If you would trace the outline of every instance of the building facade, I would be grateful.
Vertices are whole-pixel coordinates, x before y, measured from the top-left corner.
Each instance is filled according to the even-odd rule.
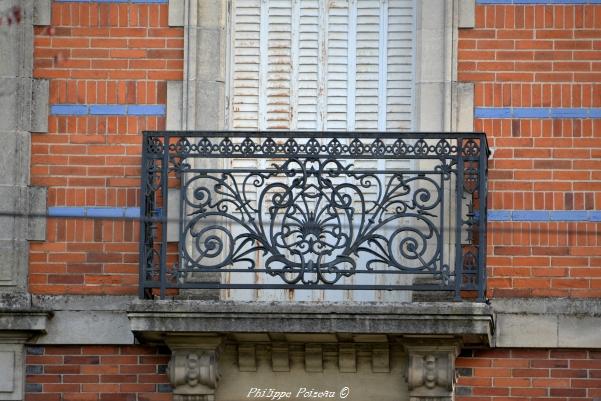
[[[601,400],[601,147],[601,5],[598,1],[538,0],[1,0],[0,9],[0,129],[2,133],[0,195],[0,353],[0,400],[218,400],[327,398],[357,400]],[[421,212],[389,212],[404,219],[381,225],[369,245],[392,244],[399,227],[421,233],[424,248],[436,242],[435,251],[418,252],[418,242],[399,240],[406,247],[377,260],[411,274],[373,279],[353,273],[369,263],[359,245],[341,270],[302,265],[300,282],[276,262],[270,275],[256,273],[241,287],[245,271],[199,273],[194,269],[215,255],[218,266],[226,257],[212,252],[249,234],[243,230],[203,238],[203,217],[214,216],[202,204],[210,172],[225,174],[236,168],[262,172],[291,152],[308,166],[326,153],[341,163],[338,177],[351,160],[370,177],[407,177],[400,203]],[[263,183],[256,186],[246,205],[283,225],[270,239],[253,233],[254,250],[257,266],[269,266],[268,242],[277,249],[302,208],[273,212],[286,202],[272,197],[271,208],[260,203]],[[377,195],[350,173],[333,205],[342,211],[357,210],[345,196],[358,187],[365,206]],[[298,223],[301,238],[324,235],[327,225],[314,216]],[[306,188],[305,204],[316,206],[319,190],[332,196],[332,185],[323,180]],[[337,223],[333,237],[351,238],[359,217],[347,214],[348,224]],[[418,196],[429,184],[413,182],[433,174],[450,177]],[[296,171],[279,167],[289,175],[273,185],[293,187]],[[337,291],[323,285],[333,273],[347,289]],[[434,193],[447,200],[425,208]],[[284,251],[275,262],[299,261]],[[216,202],[228,197],[214,185]],[[304,151],[286,151],[287,140]],[[319,170],[333,180],[332,170]]]

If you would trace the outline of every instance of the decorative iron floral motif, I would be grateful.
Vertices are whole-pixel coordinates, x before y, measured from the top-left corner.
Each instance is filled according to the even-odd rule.
[[[393,268],[402,271],[427,271],[440,274],[440,223],[438,216],[442,188],[439,182],[429,176],[402,173],[386,174],[359,171],[334,159],[291,158],[267,171],[245,173],[242,177],[230,172],[218,174],[196,174],[185,182],[185,206],[192,212],[183,229],[183,240],[194,245],[191,249],[183,249],[182,269],[188,271],[206,268],[217,269],[233,265],[242,265],[251,270],[257,267],[256,252],[263,254],[263,266],[270,275],[279,277],[288,284],[334,284],[342,278],[353,275],[357,269]],[[257,201],[253,202],[248,196],[257,192]],[[372,199],[368,199],[367,192],[372,192]]]
[[[459,152],[459,148],[444,137],[433,142],[429,142],[423,139],[410,140],[400,139],[385,142],[379,138],[372,139],[366,138],[354,138],[347,144],[342,142],[337,138],[332,138],[322,143],[315,138],[309,138],[305,143],[291,137],[278,143],[271,137],[264,139],[244,137],[241,142],[235,142],[229,137],[218,139],[205,136],[193,141],[184,137],[179,139],[177,143],[170,144],[169,148],[176,156],[184,158],[188,157],[247,156],[300,156],[326,158],[334,156],[347,156],[366,158],[382,157],[395,158],[437,156],[456,156]],[[481,151],[479,143],[473,140],[468,140],[463,145],[461,154],[465,157],[477,158]]]

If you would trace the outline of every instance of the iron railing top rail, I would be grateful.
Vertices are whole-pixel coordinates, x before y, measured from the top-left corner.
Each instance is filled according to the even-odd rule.
[[[467,138],[478,138],[486,140],[486,134],[482,132],[426,132],[402,131],[397,132],[385,131],[299,131],[277,130],[258,131],[254,130],[151,130],[142,131],[143,135],[169,136],[214,137],[264,137],[268,136],[277,137],[316,137],[333,138],[337,137],[350,138],[375,138],[379,137],[394,138],[401,138],[429,139],[464,137]]]
[[[465,157],[479,157],[483,148],[486,159],[490,153],[485,133],[454,132],[442,133],[420,132],[351,132],[327,131],[204,131],[144,131],[145,142],[164,139],[169,145],[169,154],[184,158],[253,157],[263,158],[299,156],[304,157],[331,157],[365,159],[383,158],[398,159],[431,159],[454,158],[460,154]],[[155,147],[153,153],[158,155],[162,151]],[[243,140],[240,144],[231,140]],[[465,141],[459,144],[458,140]],[[177,143],[172,142],[177,138]]]

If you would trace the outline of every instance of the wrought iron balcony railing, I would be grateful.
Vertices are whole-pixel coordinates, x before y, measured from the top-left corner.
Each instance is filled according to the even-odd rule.
[[[449,291],[456,301],[468,297],[481,301],[485,298],[486,217],[487,169],[488,149],[484,133],[346,133],[322,132],[236,132],[144,132],[141,180],[141,200],[140,293],[142,297],[169,296],[183,289],[309,289]],[[175,243],[170,231],[175,227]]]

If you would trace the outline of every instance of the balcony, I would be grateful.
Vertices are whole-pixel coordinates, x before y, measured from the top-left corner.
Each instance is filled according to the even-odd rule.
[[[145,132],[142,157],[141,194],[140,298],[172,298],[190,291],[214,291],[219,299],[246,299],[260,292],[268,300],[298,300],[312,293],[345,295],[325,295],[323,299],[343,300],[350,294],[369,294],[354,299],[415,301],[415,294],[444,293],[451,300],[484,302],[486,286],[486,206],[488,149],[485,134],[468,133],[227,132]]]

